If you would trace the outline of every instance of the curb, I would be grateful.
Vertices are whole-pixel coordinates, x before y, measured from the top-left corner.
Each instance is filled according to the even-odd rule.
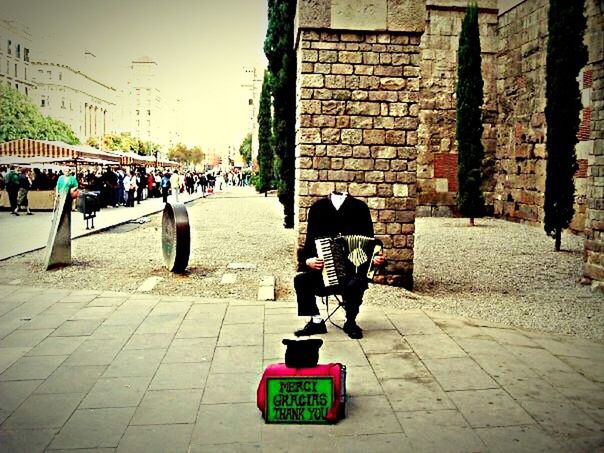
[[[132,222],[132,221],[142,217],[154,215],[160,213],[164,208],[147,213],[142,216],[122,221],[109,225],[84,231],[72,237],[71,240],[77,239],[83,237],[99,233],[115,227],[123,225]],[[12,258],[36,251],[44,249],[47,247],[47,244],[39,247],[35,247],[25,251],[6,257],[0,258],[0,262],[8,260]],[[199,197],[185,201],[183,204],[188,204],[195,201],[208,198],[209,194],[204,197]]]

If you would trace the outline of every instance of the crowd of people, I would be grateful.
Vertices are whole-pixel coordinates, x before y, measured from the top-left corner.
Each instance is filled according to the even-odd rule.
[[[192,171],[180,172],[176,169],[157,170],[149,171],[143,167],[131,169],[109,166],[104,168],[90,169],[76,173],[71,168],[67,173],[73,173],[77,184],[76,188],[97,192],[99,208],[126,206],[133,207],[144,199],[161,197],[166,204],[169,194],[173,194],[177,202],[179,194],[185,192],[189,194],[200,192],[205,197],[208,192],[224,190],[226,185],[241,186],[249,184],[249,177],[244,177],[236,170],[223,173],[219,171],[213,172],[198,172]],[[31,216],[27,195],[30,190],[56,190],[57,183],[64,174],[63,170],[55,171],[50,169],[22,168],[13,165],[9,167],[0,167],[0,190],[7,190],[11,213],[18,216],[20,211],[25,210]]]

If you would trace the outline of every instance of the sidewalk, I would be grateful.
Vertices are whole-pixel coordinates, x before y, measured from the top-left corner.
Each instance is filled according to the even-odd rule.
[[[46,247],[52,219],[52,212],[45,211],[41,212],[35,211],[33,216],[28,216],[23,213],[18,217],[14,216],[8,211],[0,211],[0,229],[1,233],[0,250],[0,261],[20,254]],[[81,213],[72,211],[72,239],[95,233],[105,229],[163,211],[164,205],[161,198],[149,198],[131,208],[120,207],[116,208],[103,208],[94,220],[95,229],[86,230],[86,223]],[[188,203],[202,197],[200,191],[191,195],[184,193],[179,195],[179,202]],[[168,201],[173,203],[174,197],[170,196]]]
[[[419,310],[404,311],[365,306],[358,320],[367,333],[362,340],[352,340],[332,326],[325,336],[319,362],[340,361],[348,366],[348,418],[333,426],[265,425],[255,405],[255,391],[265,365],[283,360],[282,340],[300,325],[293,302],[269,302],[54,289],[0,285],[0,452],[29,452],[97,448],[105,452],[305,451],[353,452],[438,451],[593,451],[604,446],[604,346],[587,341],[503,327]]]

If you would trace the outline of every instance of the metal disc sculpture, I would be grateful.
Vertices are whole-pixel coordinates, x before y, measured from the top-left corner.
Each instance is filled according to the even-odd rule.
[[[188,264],[190,249],[190,229],[188,213],[184,204],[180,203],[166,203],[163,213],[162,224],[162,249],[164,261],[166,266],[171,272],[178,273],[184,273]]]

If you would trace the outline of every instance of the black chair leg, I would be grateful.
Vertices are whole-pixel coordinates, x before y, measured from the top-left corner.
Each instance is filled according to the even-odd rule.
[[[325,320],[329,322],[336,327],[343,329],[343,327],[335,323],[331,318],[338,310],[344,306],[343,300],[340,295],[332,294],[338,304],[330,313],[329,308],[329,296],[321,296],[322,301],[326,307],[327,316]]]

